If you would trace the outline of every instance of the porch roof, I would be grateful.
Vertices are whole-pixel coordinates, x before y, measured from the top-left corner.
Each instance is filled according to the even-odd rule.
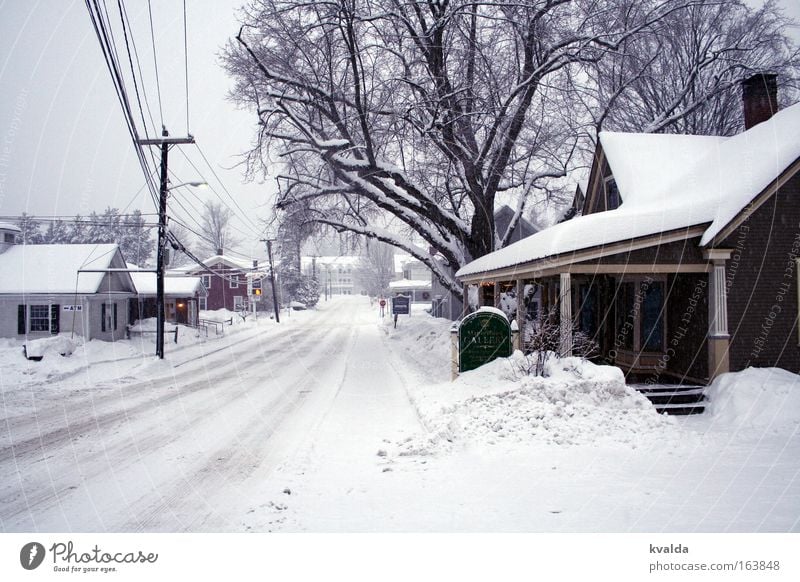
[[[568,256],[591,248],[602,254],[612,254],[619,243],[650,238],[657,245],[662,234],[685,231],[687,236],[697,236],[697,226],[702,226],[700,244],[705,246],[781,174],[800,158],[800,104],[796,104],[776,114],[769,120],[731,138],[656,134],[632,134],[601,132],[600,141],[620,192],[622,202],[618,209],[581,216],[553,226],[511,245],[480,258],[461,268],[455,275],[460,279],[471,280],[514,267],[533,269],[555,256]]]

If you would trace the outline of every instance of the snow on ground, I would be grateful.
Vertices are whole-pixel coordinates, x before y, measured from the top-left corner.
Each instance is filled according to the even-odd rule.
[[[532,444],[587,444],[601,442],[615,442],[638,446],[647,440],[677,437],[676,424],[673,418],[657,414],[647,399],[625,384],[623,375],[617,367],[595,365],[575,357],[548,362],[545,378],[526,375],[527,361],[520,351],[509,358],[499,359],[477,369],[460,375],[455,381],[450,381],[450,351],[451,322],[418,314],[401,321],[397,329],[382,321],[384,331],[416,364],[419,380],[409,386],[409,395],[429,433],[419,439],[411,438],[400,447],[404,454],[433,452],[436,448],[457,445],[496,444],[503,441]]]
[[[20,344],[7,341],[1,345],[3,422],[0,428],[0,526],[3,531],[444,531],[621,531],[800,531],[800,458],[798,377],[780,370],[753,370],[723,377],[710,389],[711,407],[707,414],[680,418],[658,416],[646,401],[621,384],[618,371],[569,359],[553,364],[546,380],[522,376],[514,359],[498,361],[450,382],[449,322],[432,318],[418,309],[398,318],[398,328],[364,297],[323,301],[315,311],[281,313],[281,325],[264,318],[237,323],[222,336],[167,346],[167,359],[159,362],[132,340],[95,346],[89,341],[68,358],[47,354],[41,363],[21,361]]]

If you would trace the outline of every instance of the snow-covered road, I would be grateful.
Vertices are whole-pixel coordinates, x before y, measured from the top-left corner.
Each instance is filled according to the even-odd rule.
[[[91,364],[51,354],[38,364],[26,364],[15,345],[0,352],[6,374],[0,376],[3,421],[0,425],[0,531],[193,531],[367,532],[371,531],[506,532],[800,531],[800,425],[798,377],[782,370],[754,370],[730,376],[714,395],[712,412],[680,419],[659,417],[647,401],[619,384],[592,384],[592,375],[616,370],[586,367],[584,377],[552,376],[546,380],[520,377],[508,361],[499,361],[449,382],[449,323],[418,313],[402,318],[397,329],[378,319],[377,308],[360,296],[323,302],[316,311],[286,314],[279,325],[266,319],[233,325],[223,338],[185,340],[179,347],[169,343],[164,362],[140,354],[127,342],[82,347]]]
[[[288,486],[270,490],[285,471],[329,471],[333,475],[375,469],[381,438],[395,430],[419,430],[419,425],[399,377],[392,368],[367,298],[325,302],[315,314],[294,314],[303,322],[254,332],[202,358],[188,361],[178,353],[144,380],[132,377],[86,386],[91,378],[79,377],[52,384],[49,391],[61,391],[62,398],[35,397],[31,412],[7,416],[0,446],[2,529],[6,531],[223,531],[247,529],[249,520],[261,529],[280,518],[292,491]]]

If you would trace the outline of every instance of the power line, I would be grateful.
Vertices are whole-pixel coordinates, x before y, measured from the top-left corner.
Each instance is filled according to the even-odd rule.
[[[225,185],[209,162],[207,158],[199,147],[197,143],[195,143],[201,156],[224,191],[234,204],[239,211],[239,216],[250,233],[245,233],[239,232],[248,236],[255,235],[259,238],[262,234],[264,229],[259,229],[257,225],[251,220],[227,189]],[[223,205],[231,211],[235,216],[237,213],[223,198],[215,188],[209,183],[211,190]],[[186,153],[182,152],[186,160],[199,175],[205,179],[202,172]]]
[[[116,93],[122,109],[128,131],[130,135],[141,167],[144,173],[149,190],[154,202],[157,200],[155,184],[152,180],[150,168],[142,148],[139,144],[135,121],[126,92],[123,76],[120,69],[114,46],[113,36],[107,22],[107,8],[105,11],[106,19],[102,18],[104,11],[100,6],[97,0],[84,0],[102,52],[103,57],[112,79]]]
[[[187,26],[186,0],[183,0],[184,49],[185,81],[186,107],[186,119],[187,135],[190,134],[189,127],[189,95],[188,72],[188,43],[187,39],[188,35]]]
[[[152,47],[156,82],[160,115],[162,127],[164,126],[164,117],[163,112],[158,69],[156,49],[154,30],[152,12],[151,1],[148,0],[148,8]]]
[[[154,133],[158,130],[154,120],[145,88],[144,81],[144,77],[141,67],[141,62],[135,40],[132,34],[132,30],[125,5],[122,0],[118,0],[118,4],[127,51],[133,79],[143,123],[145,135],[148,136],[147,126],[145,120],[138,89],[136,82],[136,74],[133,69],[133,60],[131,57],[130,47],[132,46],[141,85],[148,116]],[[130,41],[130,46],[128,43],[128,37],[127,30],[131,30]]]

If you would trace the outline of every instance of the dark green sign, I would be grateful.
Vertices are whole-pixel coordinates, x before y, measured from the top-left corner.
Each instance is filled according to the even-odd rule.
[[[505,316],[498,312],[487,310],[480,310],[466,316],[459,326],[458,332],[459,354],[459,371],[463,372],[475,369],[499,357],[509,357],[512,353],[512,348],[510,324]]]
[[[392,313],[396,315],[399,314],[410,314],[410,297],[408,296],[398,295],[392,299]]]

